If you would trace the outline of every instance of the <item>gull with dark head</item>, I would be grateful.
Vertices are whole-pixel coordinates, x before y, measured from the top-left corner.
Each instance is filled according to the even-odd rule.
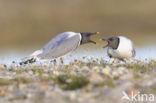
[[[129,39],[127,37],[121,36],[114,36],[110,37],[106,39],[101,39],[107,42],[107,45],[103,48],[107,47],[107,53],[110,58],[113,58],[121,60],[126,60],[132,58],[134,58],[136,54],[136,53],[133,42]]]
[[[95,44],[97,43],[89,38],[93,35],[99,34],[99,32],[82,32],[78,33],[74,32],[65,32],[60,34],[59,34],[55,37],[50,40],[42,49],[36,51],[29,56],[24,59],[20,64],[23,64],[32,63],[39,60],[52,60],[65,55],[73,51],[79,46],[84,44],[91,43]]]

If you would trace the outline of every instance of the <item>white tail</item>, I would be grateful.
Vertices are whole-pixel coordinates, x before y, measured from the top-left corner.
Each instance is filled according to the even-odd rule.
[[[38,61],[39,59],[37,56],[41,53],[43,52],[40,50],[38,50],[36,51],[29,56],[22,59],[22,62],[20,62],[20,65],[25,64],[32,63]]]

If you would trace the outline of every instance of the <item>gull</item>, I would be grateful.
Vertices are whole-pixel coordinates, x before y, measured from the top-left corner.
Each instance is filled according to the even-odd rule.
[[[93,35],[99,34],[99,32],[82,32],[78,33],[74,32],[65,32],[60,34],[59,34],[55,37],[50,40],[44,47],[39,50],[36,51],[29,56],[25,58],[24,59],[20,64],[22,65],[23,64],[31,63],[41,60],[52,60],[65,55],[73,51],[78,47],[81,45],[88,43],[92,43],[95,44],[97,43],[89,38]]]
[[[136,53],[133,42],[128,38],[124,36],[113,36],[111,37],[110,37],[106,39],[102,39],[102,40],[107,41],[107,45],[103,48],[107,47],[107,53],[110,58],[114,58],[120,60],[125,61],[131,58],[134,58],[136,55]]]

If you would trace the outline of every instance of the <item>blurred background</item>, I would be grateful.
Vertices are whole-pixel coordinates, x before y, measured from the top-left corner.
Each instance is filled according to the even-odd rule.
[[[51,38],[60,33],[67,31],[81,32],[90,31],[94,32],[95,30],[102,33],[98,36],[92,38],[96,40],[102,37],[108,37],[114,35],[123,35],[128,37],[132,39],[137,48],[139,53],[145,55],[145,52],[140,51],[146,51],[147,57],[155,57],[156,55],[152,55],[152,53],[155,54],[156,50],[156,6],[156,0],[0,0],[0,55],[1,59],[4,58],[9,57],[9,55],[20,55],[25,56],[37,49],[39,49],[48,42]],[[93,46],[91,45],[85,45],[88,46]]]

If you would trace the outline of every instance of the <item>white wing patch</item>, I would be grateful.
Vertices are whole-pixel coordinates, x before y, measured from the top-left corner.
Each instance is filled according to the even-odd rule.
[[[53,59],[64,55],[76,49],[80,44],[81,39],[81,35],[78,33],[68,32],[64,32],[66,33],[63,33],[59,35],[54,38],[42,48],[42,53],[36,56],[39,58],[42,59]]]

